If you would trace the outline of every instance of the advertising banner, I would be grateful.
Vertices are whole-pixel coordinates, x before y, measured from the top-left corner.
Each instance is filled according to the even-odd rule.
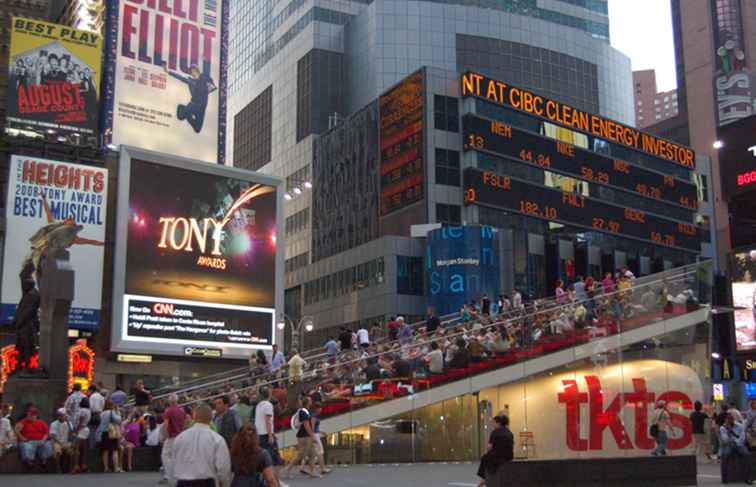
[[[273,345],[276,299],[276,256],[277,194],[275,185],[136,159],[132,159],[121,168],[129,175],[121,179],[122,190],[128,197],[125,238],[119,238],[118,254],[125,253],[123,273],[123,304],[113,336],[115,349],[119,351],[197,355],[196,350],[207,347],[214,352],[206,356],[226,356],[252,349],[268,349]]]
[[[61,134],[79,134],[85,136],[96,136],[98,121],[102,44],[102,40],[99,34],[75,29],[70,27],[14,16],[11,31],[11,49],[9,59],[8,100],[7,119],[12,127],[43,131],[51,130]]]
[[[470,226],[448,226],[428,232],[426,255],[426,281],[428,306],[434,308],[439,315],[444,315],[457,312],[464,304],[477,300],[486,294],[493,302],[500,294],[500,271],[498,241],[497,235],[492,227]]]
[[[108,183],[107,169],[15,155],[11,157],[6,212],[7,233],[5,242],[2,281],[2,304],[0,310],[0,323],[8,324],[12,321],[16,307],[22,295],[21,279],[38,279],[45,256],[53,250],[64,249],[69,251],[71,265],[75,273],[74,299],[71,306],[69,327],[90,330],[99,327],[100,316]]]
[[[226,73],[225,26],[229,0],[163,2],[138,0],[109,0],[109,8],[111,63],[110,81],[105,136],[107,145],[127,145],[215,163],[223,163],[218,143],[224,138]]]
[[[735,309],[734,316],[737,351],[749,351],[756,350],[756,250],[733,253],[731,264],[732,287],[733,305]]]

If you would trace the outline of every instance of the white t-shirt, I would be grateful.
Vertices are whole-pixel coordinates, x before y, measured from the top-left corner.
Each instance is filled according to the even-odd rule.
[[[268,435],[266,425],[267,416],[274,416],[274,409],[271,401],[264,400],[257,404],[255,411],[255,427],[259,437],[266,436]]]
[[[367,329],[362,328],[357,331],[358,342],[360,345],[365,344],[369,344],[369,333]]]

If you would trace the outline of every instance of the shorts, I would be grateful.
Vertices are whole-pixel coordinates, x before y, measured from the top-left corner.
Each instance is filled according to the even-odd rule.
[[[113,452],[118,450],[119,446],[119,439],[113,439],[109,438],[107,431],[103,431],[101,435],[99,447],[101,452]]]
[[[317,434],[314,441],[314,450],[316,455],[323,455],[324,453],[324,448],[322,443],[322,439],[320,435],[321,434]]]
[[[260,443],[260,447],[269,453],[272,460],[273,465],[276,466],[284,465],[284,462],[280,455],[277,444],[274,438],[274,443],[269,445],[267,434],[259,436]]]

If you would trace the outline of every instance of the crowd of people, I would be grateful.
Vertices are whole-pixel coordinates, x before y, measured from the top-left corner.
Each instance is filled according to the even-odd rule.
[[[26,469],[35,471],[44,467],[72,473],[86,472],[95,466],[88,464],[88,449],[97,448],[100,453],[98,470],[117,472],[133,470],[136,450],[144,449],[162,464],[164,481],[200,487],[205,479],[216,479],[223,487],[227,479],[244,479],[237,487],[278,486],[296,470],[308,477],[319,477],[330,472],[325,462],[319,422],[333,404],[345,404],[348,409],[364,400],[387,399],[412,392],[421,382],[429,384],[436,378],[456,377],[453,372],[469,372],[475,364],[515,355],[518,351],[535,348],[554,339],[579,334],[588,338],[612,332],[606,329],[620,322],[631,324],[634,317],[663,310],[672,304],[687,304],[696,301],[684,278],[633,287],[634,275],[623,269],[617,279],[608,275],[600,282],[579,278],[567,288],[558,281],[556,298],[527,302],[517,290],[493,300],[486,296],[462,307],[458,316],[439,318],[431,308],[424,323],[410,325],[401,317],[391,318],[385,329],[379,325],[351,330],[343,327],[338,335],[329,337],[322,349],[308,355],[292,350],[288,358],[275,345],[270,356],[260,352],[249,358],[249,370],[242,378],[224,379],[176,393],[152,394],[139,380],[128,396],[120,386],[111,392],[96,384],[85,391],[76,386],[50,425],[40,420],[37,408],[29,403],[14,423],[6,406],[0,424],[0,453],[17,448]],[[285,465],[276,442],[275,432],[289,428],[296,433],[296,452]]]

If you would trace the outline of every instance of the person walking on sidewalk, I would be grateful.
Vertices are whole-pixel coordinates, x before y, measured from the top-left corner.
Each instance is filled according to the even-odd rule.
[[[171,465],[172,478],[176,483],[176,487],[229,487],[231,483],[231,463],[229,450],[223,437],[211,430],[212,411],[209,406],[203,404],[195,410],[195,424],[177,436],[173,446]]]
[[[657,402],[657,406],[654,412],[654,418],[652,426],[656,426],[656,432],[655,437],[657,447],[652,453],[653,456],[666,456],[667,452],[666,451],[667,446],[670,417],[665,401],[661,400]]]

